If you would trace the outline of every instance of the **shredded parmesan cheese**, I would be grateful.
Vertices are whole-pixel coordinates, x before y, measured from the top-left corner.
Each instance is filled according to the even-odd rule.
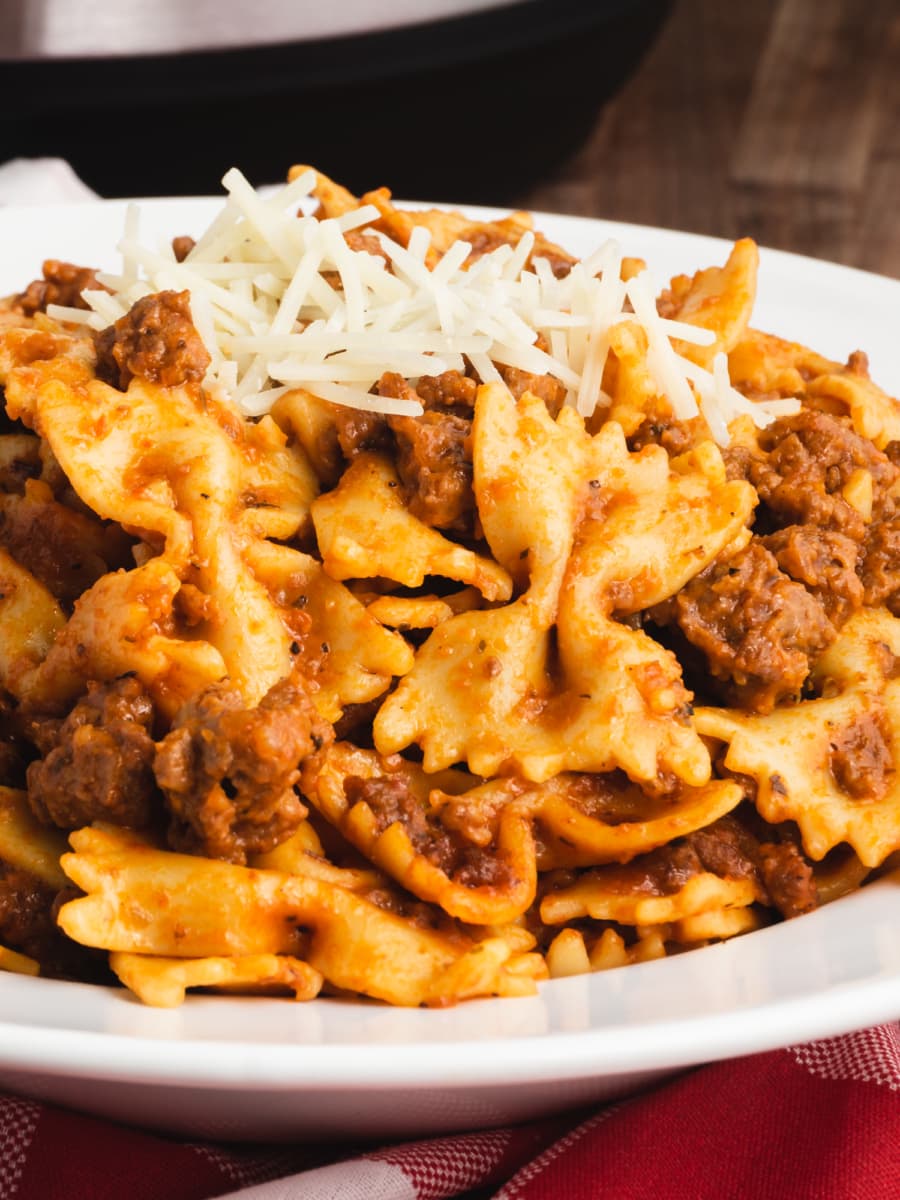
[[[431,270],[425,263],[431,236],[425,227],[415,226],[407,247],[377,232],[383,256],[351,248],[344,235],[377,222],[378,210],[366,204],[339,217],[320,220],[301,213],[314,207],[315,176],[309,171],[269,197],[258,193],[236,168],[222,179],[229,199],[183,262],[177,262],[170,245],[152,249],[139,242],[137,208],[130,206],[119,250],[122,256],[121,274],[99,276],[108,291],[90,289],[83,294],[91,310],[56,309],[57,316],[101,329],[124,315],[141,296],[167,289],[189,289],[195,325],[212,358],[206,382],[224,389],[247,417],[262,415],[286,389],[300,387],[336,404],[412,416],[422,411],[418,402],[377,396],[372,391],[385,370],[396,372],[410,380],[472,365],[484,383],[500,380],[497,364],[557,378],[567,390],[567,401],[586,417],[610,400],[601,390],[611,327],[620,320],[638,320],[647,335],[650,374],[678,420],[702,413],[718,443],[728,443],[728,421],[748,411],[757,425],[766,425],[795,402],[753,404],[731,388],[725,356],[718,356],[710,373],[677,354],[671,339],[706,345],[715,340],[709,331],[658,315],[653,284],[646,271],[626,282],[621,281],[622,250],[610,240],[558,280],[545,259],[531,258],[535,235],[526,231],[516,245],[503,245],[472,260],[472,246],[455,241]]]

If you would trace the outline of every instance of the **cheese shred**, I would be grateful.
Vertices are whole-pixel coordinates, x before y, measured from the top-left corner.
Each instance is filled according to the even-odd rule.
[[[151,249],[140,242],[137,207],[130,205],[119,249],[122,259],[121,273],[98,276],[105,289],[84,292],[90,310],[57,309],[56,316],[101,329],[123,316],[142,296],[167,289],[190,290],[193,321],[212,358],[206,383],[222,387],[246,416],[260,416],[289,388],[303,388],[335,404],[413,416],[423,411],[417,401],[379,397],[373,390],[385,371],[397,372],[415,384],[417,377],[473,367],[484,382],[499,380],[498,365],[555,377],[566,389],[566,400],[586,418],[610,400],[601,389],[613,325],[624,320],[637,321],[647,334],[649,371],[678,420],[703,414],[716,441],[727,445],[729,420],[747,412],[759,426],[770,423],[776,413],[746,400],[731,387],[724,354],[709,372],[678,355],[671,340],[709,345],[714,335],[696,326],[663,318],[657,313],[655,286],[646,271],[623,283],[621,246],[611,239],[558,279],[547,260],[533,255],[535,236],[526,231],[516,245],[504,244],[477,257],[466,241],[453,242],[432,268],[427,265],[430,232],[417,225],[406,247],[377,230],[378,209],[365,204],[334,219],[313,217],[315,174],[307,171],[272,194],[258,192],[235,167],[222,178],[228,200],[182,263],[169,245]],[[376,239],[381,254],[352,248],[345,235],[360,228]]]

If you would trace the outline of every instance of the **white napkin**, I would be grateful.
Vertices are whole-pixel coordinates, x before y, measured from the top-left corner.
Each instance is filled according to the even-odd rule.
[[[15,158],[0,165],[0,205],[14,204],[29,205],[88,201],[98,199],[98,195],[78,177],[68,162],[59,158]]]

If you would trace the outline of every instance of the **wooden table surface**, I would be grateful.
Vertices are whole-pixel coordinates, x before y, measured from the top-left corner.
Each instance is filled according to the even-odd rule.
[[[549,180],[516,199],[524,207],[624,220],[734,238],[746,234],[765,244],[900,277],[900,2],[893,0],[676,0],[666,25],[628,84],[604,107],[586,144]]]

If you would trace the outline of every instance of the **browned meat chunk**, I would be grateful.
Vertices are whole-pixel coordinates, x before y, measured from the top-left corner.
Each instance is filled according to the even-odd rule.
[[[676,457],[684,453],[700,442],[708,439],[708,430],[702,417],[685,420],[677,420],[674,416],[663,419],[653,416],[644,420],[628,441],[631,451],[638,451],[649,445],[661,445],[671,457]],[[743,473],[731,473],[728,478],[744,478]],[[729,449],[722,451],[727,466]]]
[[[376,234],[359,229],[353,229],[344,234],[344,239],[349,248],[355,252],[364,252],[376,257],[382,258],[387,262],[391,262]]]
[[[88,588],[109,570],[128,565],[130,541],[117,526],[104,526],[94,516],[79,512],[53,499],[45,484],[28,482],[24,496],[0,495],[0,543],[16,561],[28,570],[59,600],[71,604]]]
[[[470,226],[465,232],[463,239],[473,247],[470,263],[504,245],[517,245],[528,226],[522,223],[517,214],[503,220]],[[535,231],[535,242],[528,261],[540,257],[546,259],[555,278],[563,278],[569,274],[576,260],[566,251],[550,241],[539,231]]]
[[[166,387],[200,385],[211,358],[192,322],[189,292],[165,291],[139,299],[124,317],[94,336],[98,377],[121,390],[126,390],[133,377]]]
[[[686,836],[684,843],[696,854],[700,869],[729,879],[755,878],[757,871],[756,859],[757,843],[751,834],[733,817],[727,816]]]
[[[566,389],[561,382],[550,374],[536,375],[510,366],[500,367],[500,373],[513,396],[518,399],[527,392],[543,400],[551,416],[556,417],[565,402]]]
[[[375,815],[380,833],[396,822],[400,822],[416,850],[456,882],[467,887],[490,887],[501,889],[511,882],[511,872],[508,864],[497,856],[495,848],[470,844],[447,830],[437,820],[430,820],[425,808],[411,789],[406,778],[399,771],[394,775],[378,778],[348,777],[345,781],[345,793],[351,806],[363,800],[370,807]]]
[[[51,911],[54,895],[53,890],[27,871],[14,867],[0,859],[0,943],[16,949],[40,961],[44,947],[53,930]]]
[[[180,235],[173,238],[172,243],[172,250],[177,262],[184,262],[196,245],[195,239],[187,235]]]
[[[46,260],[42,266],[43,278],[30,283],[24,292],[15,297],[14,303],[27,317],[46,310],[49,305],[53,304],[86,310],[89,306],[81,297],[82,290],[102,288],[93,269],[55,260]]]
[[[307,812],[295,788],[302,761],[332,739],[331,727],[321,720],[302,686],[286,680],[274,686],[256,708],[246,709],[238,692],[221,683],[208,689],[183,707],[168,735],[159,743],[153,768],[171,814],[169,841],[173,848],[244,864],[248,854],[273,848],[295,831]]]
[[[752,455],[746,457],[746,476],[756,488],[762,501],[773,514],[777,524],[810,524],[839,531],[859,542],[864,537],[865,523],[860,513],[839,494],[855,470],[864,469],[872,475],[877,497],[895,482],[898,471],[886,455],[840,420],[822,412],[803,410],[797,414],[779,419],[760,436],[760,445],[766,453],[764,458]]]
[[[350,461],[358,454],[367,451],[392,450],[393,440],[386,418],[380,413],[333,405],[334,421],[340,453]]]
[[[867,530],[860,573],[865,593],[865,604],[871,606],[887,606],[895,616],[900,615],[900,515],[873,523]]]
[[[881,722],[874,714],[864,714],[835,733],[831,745],[830,767],[838,786],[856,800],[881,800],[886,794],[893,770],[893,764],[889,741]]]
[[[761,827],[773,835],[773,841],[763,843],[734,816],[726,816],[708,826],[634,860],[630,866],[635,881],[642,891],[656,895],[672,894],[700,872],[708,872],[725,879],[750,879],[756,884],[761,899],[768,902],[784,916],[791,917],[815,908],[817,903],[815,881],[811,866],[795,842],[775,829],[760,822]]]
[[[821,603],[831,623],[838,627],[863,603],[863,585],[856,570],[859,547],[854,540],[841,533],[808,525],[790,525],[761,540],[762,545],[772,552],[781,570],[794,580],[804,585]]]
[[[108,684],[90,683],[87,695],[79,701],[64,720],[48,719],[34,722],[32,737],[46,756],[30,764],[27,770],[28,801],[40,821],[66,829],[75,829],[99,819],[132,828],[147,827],[159,805],[152,769],[154,746],[150,730],[153,714],[151,702],[137,678],[125,677]]]
[[[423,376],[418,380],[416,391],[426,411],[437,411],[448,410],[460,417],[470,417],[473,413],[478,385],[475,380],[452,369],[437,376]]]
[[[429,411],[418,417],[392,417],[389,421],[398,441],[397,468],[406,492],[410,511],[426,524],[437,528],[464,531],[471,527],[474,510],[474,494],[472,489],[471,422],[452,415]]]
[[[721,449],[721,451],[726,470],[728,480],[742,479],[749,480],[753,461],[761,457],[745,446],[732,444]]]
[[[0,690],[0,785],[15,788],[24,788],[26,761],[33,754],[27,740],[22,737],[22,723],[14,703]]]
[[[771,904],[786,918],[813,910],[817,905],[816,885],[812,867],[791,832],[783,827],[772,827],[760,822],[762,836],[771,835],[773,840],[762,842],[733,816],[728,816],[708,827],[689,835],[687,840],[694,846],[705,869],[726,878],[755,878]]]
[[[751,878],[758,880],[758,872],[754,857],[757,842],[733,818],[725,817],[709,826],[634,859],[629,866],[629,873],[639,890],[650,895],[665,895],[674,893],[700,872],[710,872],[722,878],[737,879]]]
[[[815,878],[811,865],[795,842],[786,840],[760,844],[758,855],[759,867],[763,883],[774,907],[784,916],[789,918],[811,911],[817,907],[818,901]]]
[[[742,704],[758,712],[770,711],[779,700],[798,695],[816,657],[834,639],[836,632],[821,603],[802,586],[783,573],[771,552],[755,540],[742,552],[723,563],[717,563],[689,582],[674,599],[675,618],[688,640],[705,654],[710,672],[717,679],[730,681],[731,689]]]
[[[62,899],[71,899],[78,893],[73,886],[71,895],[56,894],[54,889],[29,872],[0,859],[0,945],[8,946],[36,960],[40,965],[40,973],[44,976],[102,983],[112,983],[106,961],[106,953],[84,947],[68,939],[56,925],[55,914]]]
[[[437,528],[464,531],[471,529],[475,508],[472,478],[471,420],[437,407],[425,411],[420,417],[389,417],[388,422],[397,439],[397,467],[410,511],[426,524]],[[419,399],[419,394],[399,375],[387,372],[379,382],[379,395]],[[436,377],[425,386],[426,395],[447,394],[448,385],[439,383],[445,377]],[[458,387],[465,392],[465,386],[459,382]]]

